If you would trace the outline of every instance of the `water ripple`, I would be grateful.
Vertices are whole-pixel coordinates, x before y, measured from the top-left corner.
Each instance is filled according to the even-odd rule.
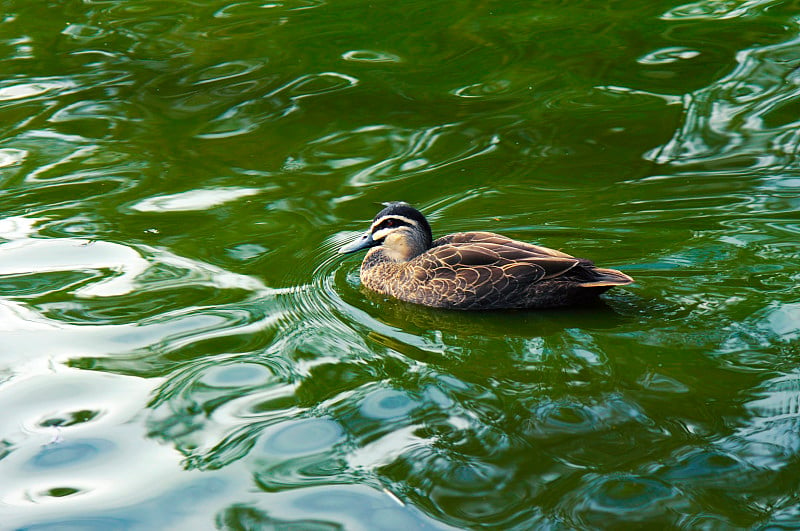
[[[793,169],[796,165],[796,139],[797,121],[789,110],[800,94],[798,88],[797,61],[793,59],[800,40],[793,39],[786,42],[742,51],[737,58],[738,65],[731,73],[687,98],[683,124],[668,143],[649,152],[646,157],[657,162],[684,165],[704,163],[720,166],[744,165],[752,170],[771,168]]]
[[[147,198],[136,203],[129,208],[139,212],[167,212],[182,211],[205,210],[240,198],[258,194],[261,190],[249,188],[218,188],[216,189],[197,189],[179,193]]]
[[[398,63],[403,60],[398,56],[390,53],[371,50],[351,50],[342,54],[342,58],[348,61],[356,62],[375,63]]]
[[[742,2],[729,2],[714,0],[702,0],[695,2],[681,5],[671,9],[661,16],[666,20],[700,20],[704,19],[721,20],[742,17],[752,17],[762,13],[778,2],[774,0],[749,0]]]
[[[323,72],[321,73],[304,75],[267,93],[240,103],[229,109],[213,120],[198,133],[197,137],[207,139],[232,137],[248,133],[255,130],[265,122],[273,122],[299,110],[302,99],[340,91],[359,85],[358,79],[348,75],[335,72]]]
[[[284,170],[322,175],[346,168],[352,175],[348,180],[349,185],[358,187],[384,183],[438,170],[488,154],[497,149],[499,138],[496,134],[475,131],[458,122],[416,130],[410,130],[384,125],[367,126],[350,131],[339,132],[309,142],[305,149],[285,162]]]

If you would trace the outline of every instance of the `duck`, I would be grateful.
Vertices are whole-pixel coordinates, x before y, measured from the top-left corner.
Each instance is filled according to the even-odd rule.
[[[457,232],[434,240],[429,222],[421,212],[405,201],[383,202],[384,208],[377,213],[368,230],[355,240],[341,247],[338,253],[347,254],[369,249],[360,266],[360,279],[363,286],[377,293],[404,301],[431,307],[458,310],[544,309],[575,305],[589,302],[613,287],[631,284],[635,280],[619,270],[596,267],[592,261],[572,256],[561,251],[517,240],[491,232]]]

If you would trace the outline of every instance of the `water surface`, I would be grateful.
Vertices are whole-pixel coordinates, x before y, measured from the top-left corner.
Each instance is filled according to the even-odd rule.
[[[678,2],[447,2],[89,0],[68,2],[10,0],[0,21],[0,290],[0,513],[10,529],[526,529],[671,527],[702,528],[798,527],[800,428],[800,182],[798,110],[800,106],[800,30],[795,3],[762,0]],[[429,215],[435,234],[480,229],[546,245],[623,270],[638,280],[592,307],[543,312],[451,313],[386,300],[360,289],[357,257],[341,257],[334,251],[357,234],[386,200],[409,200]]]

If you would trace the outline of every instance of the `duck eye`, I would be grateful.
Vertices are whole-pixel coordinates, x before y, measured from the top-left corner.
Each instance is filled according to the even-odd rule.
[[[385,222],[386,227],[392,227],[396,224],[395,223],[394,221],[390,219]]]

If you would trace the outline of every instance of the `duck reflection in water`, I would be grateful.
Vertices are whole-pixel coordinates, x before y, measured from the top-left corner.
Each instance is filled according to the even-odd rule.
[[[595,267],[591,261],[574,257],[559,251],[515,240],[489,232],[470,232],[450,234],[433,241],[430,224],[419,211],[404,202],[390,202],[376,215],[368,231],[355,241],[340,248],[339,253],[350,253],[370,248],[361,265],[360,278],[364,286],[378,293],[409,302],[437,308],[465,310],[529,309],[549,308],[591,303],[599,295],[613,287],[632,283],[633,279],[620,271]]]

